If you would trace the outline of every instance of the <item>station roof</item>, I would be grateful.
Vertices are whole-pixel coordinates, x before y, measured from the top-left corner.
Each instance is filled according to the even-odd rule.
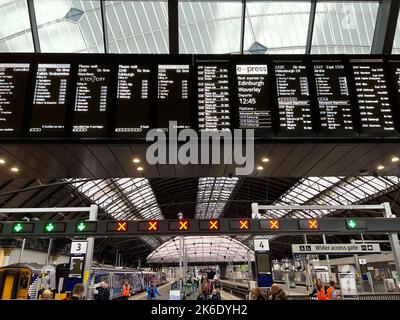
[[[298,179],[286,178],[228,178],[224,177],[153,179],[142,178],[106,179],[38,179],[34,180],[22,179],[13,179],[3,182],[0,186],[0,203],[2,207],[43,207],[86,206],[95,203],[99,205],[99,219],[176,219],[181,211],[186,218],[217,217],[251,217],[251,202],[265,204],[357,204],[387,201],[391,204],[394,214],[400,215],[400,200],[398,196],[400,189],[400,178],[392,176],[360,176],[358,177],[311,177]],[[114,262],[116,249],[125,256],[127,261],[145,260],[147,256],[152,257],[153,263],[163,256],[167,257],[173,250],[173,241],[171,237],[142,237],[126,239],[96,238],[96,257],[98,261]],[[269,212],[263,217],[306,217],[332,215],[349,216],[353,215],[374,216],[377,212],[317,212],[294,211],[290,212]],[[290,244],[302,242],[302,237],[282,236],[271,238],[271,249],[280,254],[290,254]],[[86,213],[52,213],[37,216],[41,220],[78,220],[86,217]],[[240,243],[243,252],[251,248],[251,237],[237,236],[235,243]],[[0,220],[18,220],[25,216],[31,219],[36,216],[28,212],[24,214],[0,215]],[[225,256],[233,262],[236,258],[235,250],[228,250],[226,255],[221,248],[219,253],[211,259],[220,259]],[[67,249],[69,240],[57,239],[54,251]],[[328,242],[349,242],[348,236],[336,236],[331,239],[328,234]],[[211,252],[206,241],[199,238],[190,238],[206,245],[198,252]],[[310,237],[309,242],[321,242],[320,236]],[[226,242],[229,237],[222,237],[212,243]],[[40,240],[46,248],[45,240]],[[39,245],[32,242],[33,247]]]
[[[218,1],[194,0],[177,0],[177,10],[169,13],[168,0],[143,1],[129,0],[116,1],[102,0],[1,0],[0,5],[0,15],[2,23],[0,34],[0,52],[30,52],[125,53],[204,53],[234,53],[243,52],[255,54],[322,53],[366,54],[380,51],[378,39],[395,35],[393,53],[400,52],[400,29],[397,25],[397,12],[385,15],[383,5],[380,11],[380,5],[388,1],[359,0],[355,1],[268,0],[222,0]],[[397,29],[388,32],[384,26]]]

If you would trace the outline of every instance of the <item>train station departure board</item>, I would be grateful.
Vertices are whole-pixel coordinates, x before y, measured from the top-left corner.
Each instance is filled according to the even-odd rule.
[[[264,64],[250,65],[245,65],[241,64],[236,66],[237,89],[239,118],[239,127],[243,129],[268,129],[272,131],[273,126],[272,121],[272,109],[270,103],[270,93],[271,89],[268,85],[268,65]]]
[[[79,133],[83,136],[96,136],[105,134],[107,121],[108,95],[109,90],[110,74],[111,70],[109,65],[89,64],[79,64],[78,69],[78,77],[76,87],[76,92],[74,113],[73,126],[72,132]]]
[[[16,54],[0,54],[0,138],[5,140],[66,139],[76,140],[103,139],[108,141],[143,140],[151,129],[167,132],[170,128],[180,130],[187,128],[197,129],[199,133],[227,131],[238,129],[253,130],[255,140],[268,142],[295,141],[339,142],[342,138],[348,141],[397,141],[400,137],[400,58],[395,55],[227,55],[191,55],[93,54],[89,55],[71,54],[44,54],[26,53]]]
[[[141,133],[146,131],[149,129],[150,103],[149,90],[151,73],[150,72],[150,66],[146,65],[134,65],[118,65],[118,78],[117,99],[115,111],[115,133],[120,134]]]
[[[11,134],[22,131],[23,115],[25,103],[26,92],[28,84],[28,80],[30,67],[30,63],[0,63],[0,134],[4,135],[12,133]]]
[[[277,92],[279,119],[279,135],[284,136],[312,136],[313,134],[309,79],[307,73],[307,65],[301,61],[274,61]]]
[[[191,118],[191,108],[189,96],[190,68],[189,64],[160,64],[158,67],[158,76],[157,115],[156,127],[165,131],[168,130],[170,121],[177,121],[176,129],[190,128]]]
[[[389,97],[387,83],[385,77],[384,64],[382,59],[350,59],[354,77],[354,81],[356,89],[356,95],[361,117],[361,134],[372,135],[377,135],[394,134],[395,130],[392,112]]]
[[[38,64],[36,75],[36,79],[32,110],[30,132],[36,133],[43,132],[57,132],[64,133],[65,126],[66,106],[66,98],[71,66],[70,64]]]
[[[229,84],[229,65],[226,63],[213,63],[199,63],[197,66],[197,87],[198,121],[200,130],[230,130],[230,107]]]
[[[319,108],[320,134],[331,136],[353,136],[355,135],[350,96],[349,80],[346,71],[345,64],[339,60],[333,61],[326,61],[316,60],[312,62],[316,87],[316,94]]]

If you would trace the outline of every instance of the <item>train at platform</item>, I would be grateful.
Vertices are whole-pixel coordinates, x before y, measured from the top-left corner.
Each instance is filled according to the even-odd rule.
[[[73,286],[77,281],[69,281],[68,277],[69,271],[69,264],[45,265],[21,263],[5,266],[0,269],[0,300],[15,299],[40,299],[41,292],[46,289],[52,290],[56,299],[65,299],[71,291]],[[131,293],[136,294],[145,290],[145,288],[151,284],[158,286],[167,283],[166,273],[162,272],[156,272],[137,269],[97,265],[91,268],[89,278],[89,289],[87,293],[86,299],[95,299],[96,287],[104,280],[108,283],[110,290],[110,299],[118,299],[122,297],[122,286],[127,280],[132,289]]]

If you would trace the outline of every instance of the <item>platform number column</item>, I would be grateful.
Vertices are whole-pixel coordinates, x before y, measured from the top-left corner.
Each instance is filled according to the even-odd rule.
[[[270,256],[269,251],[270,253],[269,241],[267,237],[259,236],[254,238],[254,248],[256,267],[256,278],[258,287],[271,287],[272,283],[272,274],[271,269]]]

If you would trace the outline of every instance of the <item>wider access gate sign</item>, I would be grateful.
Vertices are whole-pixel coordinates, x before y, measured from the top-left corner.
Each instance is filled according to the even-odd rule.
[[[338,254],[336,255],[345,254],[372,254],[381,253],[379,244],[292,244],[292,253],[295,254]]]

